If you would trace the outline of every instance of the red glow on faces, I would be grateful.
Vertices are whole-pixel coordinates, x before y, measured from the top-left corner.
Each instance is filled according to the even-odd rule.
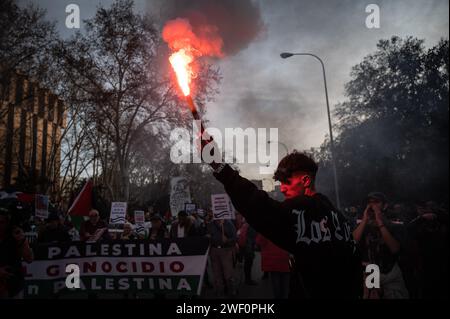
[[[304,186],[304,177],[305,175],[301,174],[303,175],[294,175],[293,177],[289,178],[287,183],[282,182],[280,188],[286,199],[294,198],[300,196],[304,194],[305,187]]]

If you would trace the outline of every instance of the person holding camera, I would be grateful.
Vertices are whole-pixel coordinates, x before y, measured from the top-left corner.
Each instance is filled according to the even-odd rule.
[[[401,249],[401,241],[403,237],[403,226],[390,222],[386,217],[386,213],[388,206],[387,198],[383,193],[377,192],[371,192],[367,198],[367,205],[362,218],[353,233],[353,237],[358,244],[362,254],[363,264],[374,264],[378,266],[380,270],[380,289],[366,291],[364,297],[368,299],[405,299],[409,297],[403,277],[402,272],[398,264],[398,260]]]

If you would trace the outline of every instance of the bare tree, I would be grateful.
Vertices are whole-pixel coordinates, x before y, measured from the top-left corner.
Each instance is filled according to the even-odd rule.
[[[19,70],[27,76],[31,76],[38,81],[42,81],[46,80],[47,71],[52,64],[49,52],[53,43],[57,40],[54,24],[45,20],[45,11],[32,6],[21,8],[17,5],[15,0],[2,0],[0,4],[0,97],[3,102],[9,93],[12,76]]]
[[[132,0],[117,0],[109,9],[99,8],[94,18],[86,21],[86,32],[60,44],[57,51],[66,77],[84,98],[84,128],[87,132],[92,150],[96,153],[92,163],[116,200],[128,200],[129,192],[131,164],[138,159],[136,150],[145,142],[142,137],[150,134],[167,134],[171,125],[186,125],[190,118],[188,113],[180,111],[185,107],[180,107],[177,92],[167,66],[167,57],[162,53],[159,32],[149,16],[134,13]],[[204,101],[213,91],[212,83],[218,79],[217,72],[205,64],[199,76],[198,102],[202,106]]]

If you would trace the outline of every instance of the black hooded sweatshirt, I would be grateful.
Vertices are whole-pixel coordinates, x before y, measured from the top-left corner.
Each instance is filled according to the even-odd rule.
[[[324,195],[302,196],[280,202],[270,198],[266,192],[258,189],[254,184],[242,177],[234,170],[227,164],[220,172],[213,175],[223,184],[235,207],[246,219],[253,228],[281,248],[292,254],[295,258],[295,270],[303,286],[301,295],[307,298],[322,299],[350,298],[355,299],[361,297],[363,289],[363,272],[360,255],[352,235],[349,223],[345,218]]]

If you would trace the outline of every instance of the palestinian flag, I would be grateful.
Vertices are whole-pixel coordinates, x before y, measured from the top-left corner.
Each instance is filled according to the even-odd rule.
[[[73,202],[67,213],[67,215],[76,228],[79,230],[82,222],[89,214],[89,212],[92,208],[92,195],[93,185],[92,180],[88,180],[78,195]]]

